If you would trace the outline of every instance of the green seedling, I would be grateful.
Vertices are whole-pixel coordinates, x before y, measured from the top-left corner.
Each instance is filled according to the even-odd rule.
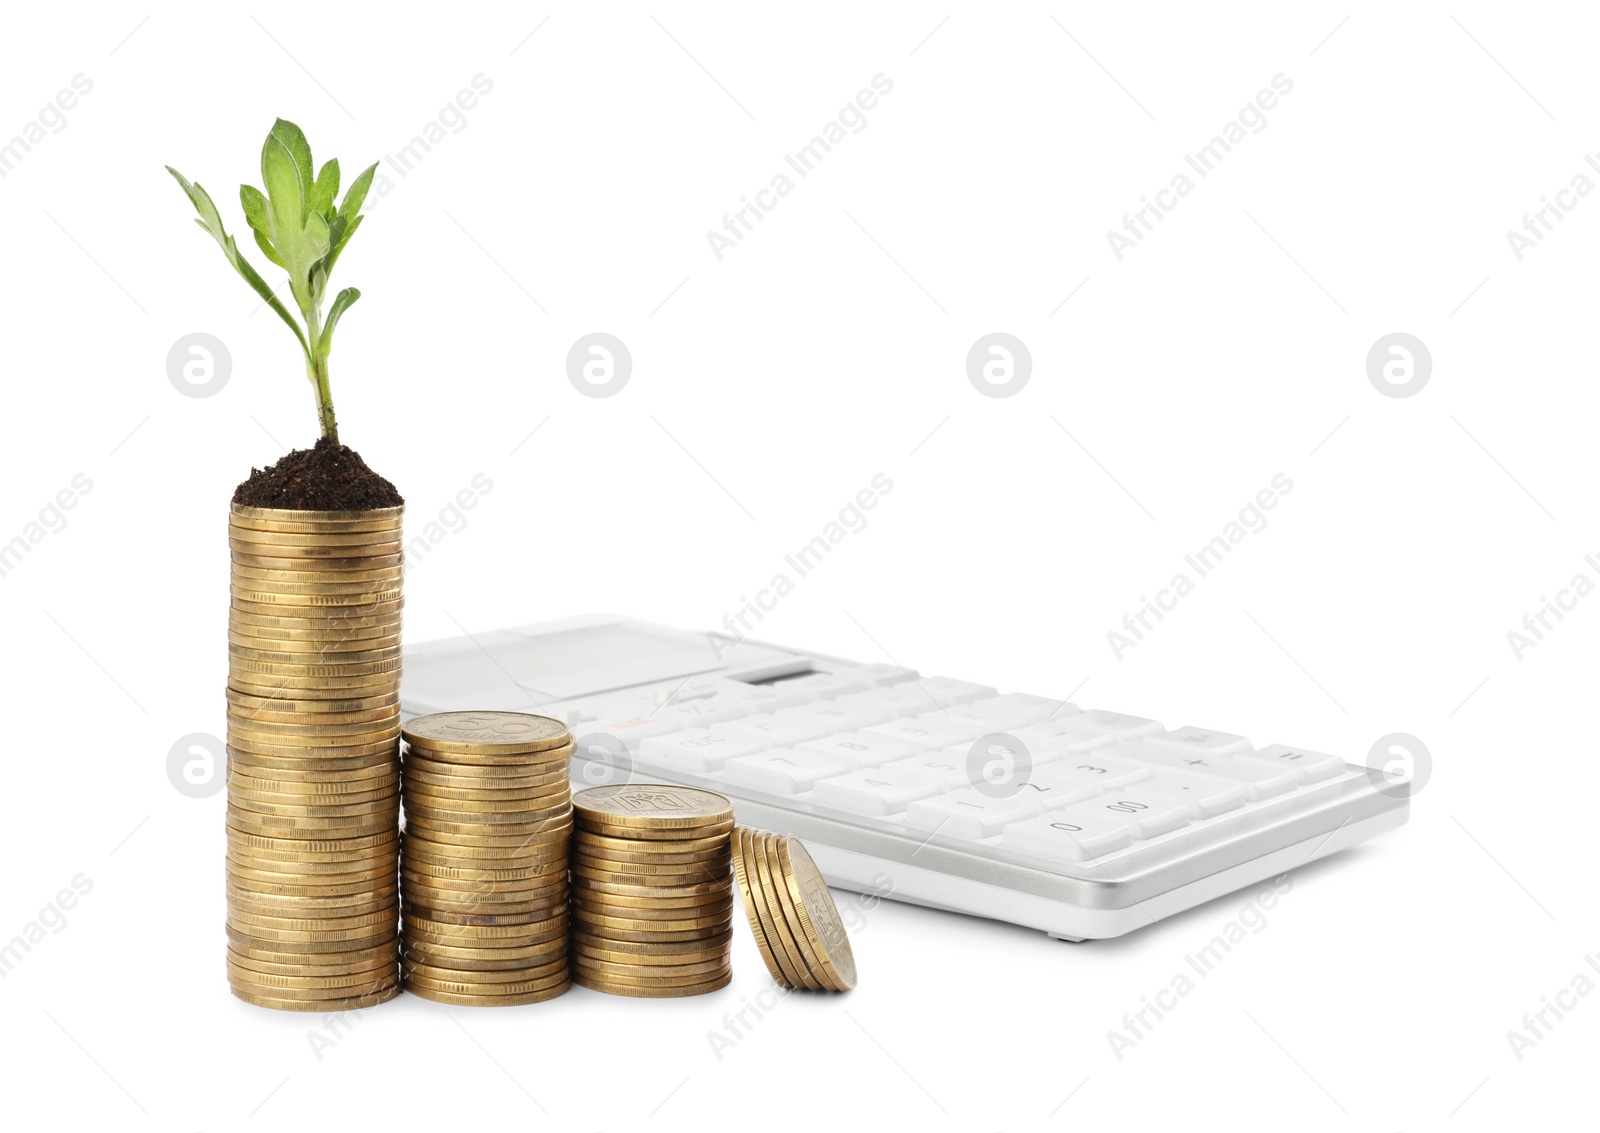
[[[314,175],[311,149],[299,126],[280,118],[275,122],[261,150],[261,174],[266,193],[247,184],[239,188],[244,215],[264,256],[287,272],[290,292],[304,320],[303,328],[261,276],[240,253],[206,190],[167,166],[200,216],[196,223],[216,240],[230,264],[293,331],[304,353],[308,378],[313,386],[322,437],[338,443],[338,430],[329,384],[328,358],[334,331],[344,313],[361,297],[353,287],[338,292],[324,317],[323,303],[328,281],[338,257],[363,220],[360,214],[377,166],[370,166],[349,186],[341,203],[334,207],[341,180],[338,160],[330,160]]]

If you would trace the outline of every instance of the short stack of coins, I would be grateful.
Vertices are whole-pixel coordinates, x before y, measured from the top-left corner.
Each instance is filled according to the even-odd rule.
[[[402,973],[406,989],[438,1002],[474,1006],[507,1006],[548,1000],[568,990],[568,848],[572,822],[569,763],[575,745],[565,723],[516,711],[443,712],[414,718],[404,728],[403,790],[406,820],[402,851],[403,935]]]
[[[636,997],[671,997],[701,994],[725,987],[731,978],[732,881],[730,835],[733,828],[733,806],[727,798],[706,790],[670,785],[628,784],[588,788],[574,796],[571,959],[574,982],[593,990]]]
[[[233,994],[256,1005],[292,1010],[337,1011],[382,1002],[398,993],[399,702],[403,509],[301,511],[233,506],[230,516],[231,598],[229,629],[227,835],[228,975]]]
[[[749,925],[773,979],[785,988],[848,992],[858,982],[854,958],[841,917],[824,878],[803,845],[794,837],[740,827],[732,831],[733,863]]]

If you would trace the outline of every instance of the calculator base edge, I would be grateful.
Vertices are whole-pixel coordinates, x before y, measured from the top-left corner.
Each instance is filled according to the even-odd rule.
[[[1052,937],[1071,942],[1113,938],[1279,875],[1405,824],[1408,808],[1400,807],[1348,822],[1332,834],[1307,838],[1121,908],[1091,908],[848,850],[806,838],[806,846],[831,886],[882,898],[1012,923],[1043,931]],[[741,811],[748,809],[744,800],[738,800]]]

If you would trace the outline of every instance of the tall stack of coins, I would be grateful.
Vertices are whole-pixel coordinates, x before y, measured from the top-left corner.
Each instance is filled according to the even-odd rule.
[[[734,809],[728,799],[712,792],[679,786],[630,784],[586,789],[574,796],[571,961],[574,981],[587,988],[622,995],[645,997],[689,996],[717,990],[731,982],[732,891],[730,836]]]
[[[444,712],[415,718],[404,727],[403,789],[406,819],[403,847],[404,946],[402,968],[406,989],[444,1003],[478,1006],[527,1004],[556,997],[569,988],[567,956],[568,844],[572,824],[569,761],[575,745],[566,726],[550,718],[514,712]]]
[[[229,531],[231,556],[227,746],[229,757],[227,825],[228,973],[233,994],[253,1004],[290,1010],[335,1011],[381,1002],[397,994],[400,628],[402,599],[402,507],[350,512],[283,510],[232,506]]]
[[[772,977],[783,987],[845,992],[856,986],[857,976],[853,955],[844,926],[825,880],[802,844],[794,837],[738,827],[732,833],[733,864],[750,926]]]

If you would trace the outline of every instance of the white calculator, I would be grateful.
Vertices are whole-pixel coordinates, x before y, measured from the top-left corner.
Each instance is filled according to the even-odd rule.
[[[627,781],[665,781],[709,788],[733,798],[740,823],[801,837],[832,886],[1029,926],[1066,940],[1109,938],[1290,870],[1406,822],[1408,787],[1338,757],[1198,726],[1167,727],[1156,720],[878,663],[860,663],[717,633],[696,633],[611,615],[591,615],[406,647],[402,694],[403,714],[494,708],[535,712],[564,719],[579,740],[572,771],[575,787]]]

